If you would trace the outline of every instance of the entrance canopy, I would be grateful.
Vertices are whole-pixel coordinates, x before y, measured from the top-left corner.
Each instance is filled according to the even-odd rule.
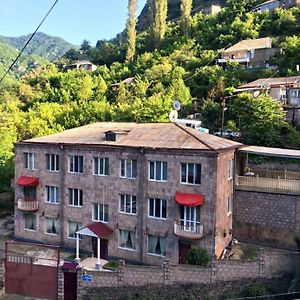
[[[93,223],[80,230],[76,232],[77,234],[95,237],[100,238],[107,238],[109,234],[110,234],[114,231],[111,229],[106,225],[103,223],[99,222],[97,223]]]
[[[260,155],[273,156],[279,157],[292,158],[300,159],[300,150],[285,149],[279,148],[262,147],[258,146],[247,146],[239,149],[238,152],[242,152],[247,153]]]
[[[200,194],[194,194],[186,193],[176,192],[175,197],[176,202],[182,205],[189,206],[196,206],[204,204],[204,195]]]
[[[17,184],[23,186],[31,187],[36,186],[39,184],[39,178],[37,177],[21,176],[20,176],[17,181]]]

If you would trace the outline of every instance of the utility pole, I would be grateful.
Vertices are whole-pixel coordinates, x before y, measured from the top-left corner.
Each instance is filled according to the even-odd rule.
[[[222,109],[221,124],[221,136],[223,136],[224,123],[225,109],[225,97],[221,97],[222,101]]]

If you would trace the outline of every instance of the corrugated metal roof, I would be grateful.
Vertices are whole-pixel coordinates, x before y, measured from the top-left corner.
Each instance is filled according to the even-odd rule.
[[[41,137],[34,138],[24,141],[28,143],[44,143],[100,145],[107,145],[129,147],[161,148],[174,149],[186,149],[209,150],[221,150],[231,148],[238,147],[242,144],[226,139],[225,139],[187,127],[172,123],[124,123],[104,122],[102,123],[96,123],[68,130],[63,132]],[[105,132],[109,131],[129,131],[119,136],[116,141],[105,141]]]
[[[268,37],[266,38],[253,39],[243,40],[230,47],[223,52],[227,53],[237,51],[244,51],[258,49],[268,48],[272,48],[272,39]]]
[[[264,147],[256,146],[246,146],[239,149],[239,152],[244,152],[254,154],[270,156],[283,157],[292,158],[296,158],[300,159],[300,150],[285,149],[279,148]]]

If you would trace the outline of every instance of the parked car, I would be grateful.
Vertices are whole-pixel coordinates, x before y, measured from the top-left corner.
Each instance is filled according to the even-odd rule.
[[[237,139],[241,137],[240,132],[236,132],[229,129],[222,129],[224,130],[220,130],[214,133],[216,136],[228,138],[233,139]]]

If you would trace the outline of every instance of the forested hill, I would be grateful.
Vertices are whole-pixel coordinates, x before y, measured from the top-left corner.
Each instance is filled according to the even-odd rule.
[[[51,61],[55,60],[59,58],[63,55],[71,48],[76,48],[75,46],[61,38],[57,37],[50,36],[39,31],[33,38],[25,50],[26,54],[32,55],[34,54]],[[0,36],[0,42],[6,43],[11,46],[17,49],[21,50],[29,38],[31,34],[18,37],[8,37]]]

